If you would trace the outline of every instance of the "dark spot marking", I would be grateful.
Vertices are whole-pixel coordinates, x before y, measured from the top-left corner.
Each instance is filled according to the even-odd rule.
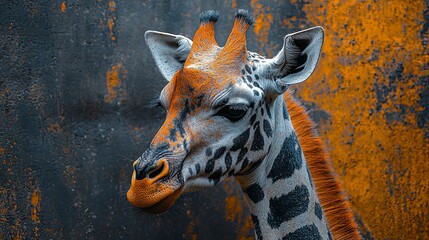
[[[214,154],[213,158],[216,159],[220,158],[226,150],[226,147],[222,147],[218,149],[217,149]]]
[[[246,73],[244,69],[241,70],[241,71],[244,76]]]
[[[248,165],[249,163],[249,159],[246,157],[243,162],[241,168],[239,172],[243,171]]]
[[[298,229],[295,231],[286,235],[286,236],[281,239],[284,240],[304,240],[302,239],[309,240],[318,240],[322,239],[319,232],[318,231],[317,227],[313,224],[311,225],[307,225]]]
[[[196,174],[200,174],[199,173],[201,169],[200,164],[196,164],[195,166]]]
[[[185,104],[184,108],[180,111],[179,116],[175,119],[173,121],[175,128],[179,130],[181,137],[184,137],[185,131],[183,127],[183,122],[185,121],[186,117],[191,111],[191,109],[189,105],[189,99],[185,99]],[[171,132],[170,133],[171,135]]]
[[[265,119],[263,121],[263,127],[264,131],[267,136],[268,137],[272,137],[273,134],[271,126],[269,122]]]
[[[252,73],[252,71],[250,67],[248,67],[250,66],[246,64],[245,66],[245,70],[250,74]]]
[[[192,93],[193,93],[195,89],[193,87],[189,86],[188,85],[189,92]]]
[[[173,142],[175,142],[177,139],[176,134],[177,130],[175,128],[171,128],[169,131],[169,139]]]
[[[291,136],[285,139],[281,150],[279,154],[274,161],[273,165],[268,175],[268,178],[272,178],[274,184],[278,180],[288,178],[292,176],[296,168],[298,171],[302,167],[303,159],[302,161],[301,148],[294,132]],[[298,149],[294,149],[296,144],[298,144]]]
[[[255,71],[256,70],[256,66],[252,66],[252,70]]]
[[[260,111],[261,109],[261,116],[264,116],[264,110],[261,106]]]
[[[245,192],[248,196],[251,201],[252,199],[252,202],[257,203],[264,199],[264,193],[261,187],[258,183],[254,183],[245,189]]]
[[[244,149],[241,149],[237,158],[237,164],[240,163],[248,151],[248,149],[246,148],[242,148]]]
[[[263,240],[262,233],[260,226],[259,220],[258,217],[252,214],[251,213],[251,217],[254,224],[254,228],[257,239],[258,240]]]
[[[209,181],[213,181],[215,186],[217,184],[220,182],[220,179],[222,175],[222,169],[220,168],[217,170],[212,174],[208,177]]]
[[[285,103],[283,106],[283,115],[284,119],[289,120],[290,120],[289,117],[289,116]]]
[[[260,123],[258,120],[253,126],[254,131],[259,125]]]
[[[309,202],[309,192],[306,186],[302,185],[300,186],[296,186],[294,190],[287,194],[283,195],[279,197],[275,197],[269,200],[269,212],[267,220],[269,225],[273,228],[279,228],[283,222],[288,221],[297,216],[307,211]]]
[[[209,157],[212,155],[212,150],[209,146],[205,151],[206,156]]]
[[[209,159],[211,160],[208,160],[205,170],[205,173],[208,174],[212,172],[214,168],[215,162],[215,160],[213,159]]]
[[[254,101],[253,103],[252,101],[249,106],[249,108],[253,109],[255,105]]]
[[[251,89],[253,89],[253,86],[251,84],[247,83],[247,86]]]
[[[185,102],[185,106],[181,111],[179,115],[180,120],[183,121],[186,119],[187,113],[188,115],[191,111],[189,107],[189,100],[188,98],[183,102]]]
[[[253,90],[253,92],[255,96],[259,96],[259,92],[255,90]]]
[[[271,119],[271,113],[270,108],[268,104],[269,103],[265,103],[267,113],[269,118]]]
[[[256,114],[252,115],[252,116],[250,120],[250,125],[253,125],[254,121],[255,123],[256,118]]]
[[[193,175],[193,170],[190,168],[188,168],[188,171],[191,176]]]
[[[233,145],[231,149],[231,151],[236,151],[243,148],[247,142],[248,139],[250,134],[250,128],[244,132],[240,134],[240,135],[233,139]]]
[[[229,152],[225,155],[225,156],[224,160],[226,168],[226,171],[230,171],[229,170],[232,164],[232,158]]]
[[[252,80],[251,76],[247,76],[247,79],[251,84],[253,80]]]
[[[260,131],[260,128],[258,123],[258,126],[255,131],[254,134],[253,140],[251,148],[251,151],[255,151],[262,150],[264,147],[264,139]]]
[[[199,108],[201,106],[203,98],[204,98],[205,94],[203,94],[201,95],[196,98],[197,100],[196,104]]]
[[[255,86],[256,87],[260,88],[260,85],[256,82],[253,83]],[[259,75],[255,74],[257,75],[254,75],[255,79],[258,80],[260,79]]]
[[[315,204],[315,213],[317,217],[321,220],[322,220],[323,216],[323,214],[321,206],[317,201]]]

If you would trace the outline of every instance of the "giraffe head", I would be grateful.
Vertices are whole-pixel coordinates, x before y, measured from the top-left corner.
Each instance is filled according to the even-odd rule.
[[[285,91],[289,85],[304,81],[311,75],[317,63],[323,41],[323,28],[316,27],[288,35],[284,39],[283,47],[274,58],[268,59],[246,50],[246,31],[253,22],[253,18],[246,10],[237,10],[233,27],[224,47],[219,47],[214,37],[214,27],[219,15],[216,11],[206,11],[200,15],[200,25],[192,41],[183,36],[151,31],[145,32],[145,39],[162,74],[168,82],[159,96],[158,104],[166,110],[166,120],[152,141],[150,147],[133,163],[134,169],[127,197],[130,203],[154,214],[168,209],[183,192],[214,186],[229,176],[246,174],[259,165],[269,151],[274,139],[274,113],[271,107],[274,100]]]

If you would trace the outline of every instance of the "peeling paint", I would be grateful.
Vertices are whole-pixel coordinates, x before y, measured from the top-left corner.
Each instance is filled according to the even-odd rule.
[[[231,4],[231,8],[233,9],[237,8],[237,4],[236,0],[232,0]]]
[[[116,36],[114,33],[113,29],[115,25],[115,21],[117,20],[117,17],[114,12],[116,11],[116,5],[115,1],[111,0],[110,2],[109,0],[109,6],[108,8],[109,16],[107,20],[107,24],[110,31],[110,36],[112,41],[114,41],[116,40]]]
[[[251,217],[245,209],[247,209],[247,205],[243,196],[241,190],[238,186],[238,184],[234,178],[227,178],[223,184],[224,189],[227,195],[225,199],[225,220],[229,222],[235,223],[236,227],[237,239],[243,240],[254,239],[253,227],[253,223]]]
[[[425,135],[425,130],[418,126],[418,115],[425,109],[419,104],[424,88],[419,80],[429,75],[428,67],[429,56],[421,54],[425,48],[419,35],[423,18],[422,10],[426,8],[424,1],[353,1],[337,0],[327,1],[310,1],[304,8],[312,25],[321,25],[325,28],[326,36],[319,67],[308,82],[299,86],[298,96],[307,102],[313,103],[331,116],[331,122],[320,123],[321,136],[327,140],[331,156],[336,170],[342,176],[353,205],[376,239],[424,239],[429,237],[429,227],[428,223],[429,207],[428,193],[429,181],[426,175],[429,170],[429,140]]]
[[[270,6],[266,6],[262,4],[257,0],[251,0],[250,4],[253,10],[255,17],[254,29],[253,30],[257,37],[258,43],[260,50],[260,52],[267,52],[268,56],[272,55],[271,50],[265,48],[268,46],[269,34],[270,29],[273,18],[272,13],[268,12],[270,11]]]
[[[66,12],[67,6],[65,2],[62,2],[61,5],[61,10],[64,14]]]
[[[31,204],[33,207],[31,213],[31,217],[34,223],[40,223],[39,215],[40,209],[41,199],[41,195],[40,191],[35,189],[32,194],[31,200]]]
[[[57,132],[61,131],[61,128],[59,124],[58,123],[54,123],[49,125],[48,125],[46,129],[49,132]]]
[[[198,235],[195,231],[195,229],[197,225],[196,221],[192,219],[192,213],[190,209],[189,208],[186,212],[188,220],[188,222],[186,230],[186,236],[193,240],[197,240],[198,239]],[[187,237],[186,239],[188,239]]]
[[[126,95],[125,90],[121,87],[123,87],[123,83],[120,77],[122,77],[122,79],[125,79],[127,72],[120,62],[116,65],[112,66],[110,70],[107,72],[106,76],[107,94],[106,94],[104,99],[106,103],[112,103],[116,101],[116,100],[120,101],[117,103],[120,103],[121,98],[122,98]]]

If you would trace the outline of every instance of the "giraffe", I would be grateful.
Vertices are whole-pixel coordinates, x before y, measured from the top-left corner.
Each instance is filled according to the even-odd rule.
[[[214,28],[219,16],[218,12],[211,10],[200,13],[200,25],[192,40],[180,35],[151,31],[145,32],[145,40],[163,76],[168,82],[155,103],[166,110],[166,119],[146,151],[134,162],[130,188],[127,193],[127,199],[133,205],[154,214],[166,211],[184,193],[214,186],[228,177],[235,177],[241,186],[253,220],[256,239],[361,239],[360,235],[345,195],[328,161],[323,142],[317,135],[314,125],[303,108],[291,95],[289,86],[305,81],[313,72],[317,64],[323,42],[324,31],[322,27],[314,27],[285,36],[282,48],[274,58],[266,58],[246,49],[246,32],[255,20],[247,10],[236,11],[233,28],[223,48],[218,46],[214,36]]]

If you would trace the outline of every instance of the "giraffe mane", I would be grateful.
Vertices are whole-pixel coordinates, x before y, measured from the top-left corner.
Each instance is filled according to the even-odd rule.
[[[325,149],[325,145],[323,141],[318,135],[315,124],[310,118],[305,109],[292,95],[289,89],[283,96],[299,141],[303,151],[321,204],[326,216],[327,222],[334,239],[360,239],[358,228],[354,220],[353,213],[350,207],[350,203],[342,186],[330,163],[329,157]]]

